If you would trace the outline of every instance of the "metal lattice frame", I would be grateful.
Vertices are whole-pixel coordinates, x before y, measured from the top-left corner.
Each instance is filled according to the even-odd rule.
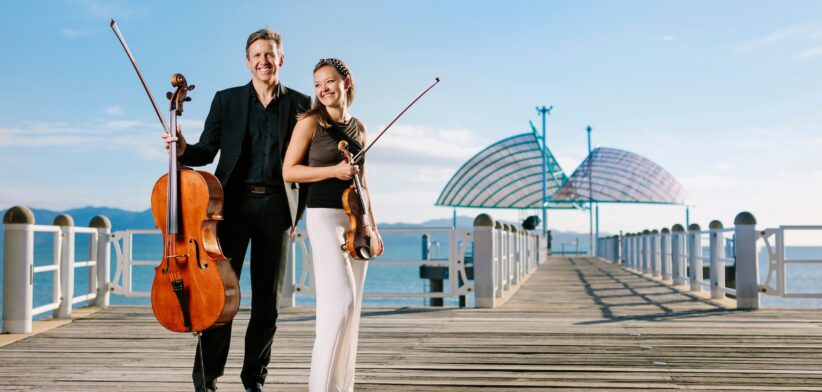
[[[556,202],[569,202],[628,203],[674,204],[683,205],[688,204],[688,196],[679,182],[669,173],[659,165],[637,154],[622,150],[602,147],[594,150],[590,154],[574,172],[568,180],[550,199]]]
[[[467,161],[452,177],[442,191],[436,203],[440,206],[490,208],[539,209],[542,203],[542,152],[535,133],[525,133],[506,138],[486,148]],[[549,150],[546,150],[548,179],[547,184],[547,195],[553,195],[568,178]],[[561,202],[548,202],[548,208],[570,209],[576,207],[575,203]]]

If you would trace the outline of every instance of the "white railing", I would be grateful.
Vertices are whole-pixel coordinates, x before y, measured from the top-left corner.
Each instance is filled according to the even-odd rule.
[[[465,263],[467,250],[473,241],[475,249],[474,257],[475,281],[478,261],[476,253],[475,232],[445,228],[382,228],[380,233],[447,233],[449,237],[449,254],[446,260],[415,259],[390,261],[377,259],[370,261],[370,265],[405,265],[436,266],[448,268],[448,290],[440,292],[365,292],[365,298],[452,298],[469,295],[474,291],[475,283],[469,280]],[[486,261],[495,270],[486,278],[493,281],[493,297],[499,298],[519,285],[536,267],[546,254],[544,247],[539,247],[540,239],[534,234],[515,229],[513,226],[497,222],[491,242],[494,250],[493,257]],[[297,232],[292,239],[290,256],[286,270],[281,306],[296,306],[297,295],[314,296],[313,263],[310,248],[310,240],[305,232]],[[159,230],[126,230],[114,232],[112,236],[116,257],[116,268],[111,287],[112,293],[132,297],[147,297],[149,292],[134,290],[132,268],[141,265],[156,265],[156,261],[134,260],[133,255],[133,235],[159,235]],[[495,303],[495,301],[477,301],[477,306],[484,306],[479,303]],[[243,292],[245,298],[251,294]],[[297,268],[301,259],[303,265]]]
[[[546,257],[547,249],[542,238],[533,233],[524,231],[507,224],[495,221],[488,214],[480,214],[474,221],[474,263],[475,307],[492,308],[503,302],[506,296],[515,291]]]
[[[72,218],[66,215],[58,216],[55,220],[55,225],[35,225],[32,212],[24,207],[14,207],[7,211],[4,221],[3,331],[13,333],[28,333],[32,331],[32,318],[52,310],[55,318],[70,318],[74,305],[92,300],[92,304],[104,306],[108,304],[107,278],[109,257],[108,248],[108,240],[110,225],[104,217],[95,217],[92,221],[90,227],[75,227]],[[35,275],[47,272],[52,273],[52,295],[51,302],[33,308]],[[53,237],[53,250],[49,263],[35,265],[34,238],[35,233],[51,233]],[[89,234],[89,260],[75,260],[75,244],[77,234]],[[76,268],[88,268],[88,289],[85,294],[75,295],[75,272]]]
[[[413,228],[383,228],[379,231],[384,235],[417,233],[421,235],[432,233],[448,233],[449,241],[448,247],[449,251],[448,259],[442,260],[432,260],[421,257],[417,259],[393,260],[383,260],[379,258],[369,261],[369,266],[384,266],[415,265],[448,268],[448,291],[438,292],[364,292],[364,298],[448,298],[468,295],[473,291],[474,283],[469,281],[465,263],[468,247],[472,240],[472,233],[468,231],[446,228],[433,228],[415,227]],[[310,246],[310,239],[306,232],[297,232],[292,240],[289,263],[286,267],[286,277],[281,302],[282,306],[296,306],[296,295],[314,296],[313,261]],[[298,256],[302,263],[299,276],[297,276]]]
[[[789,259],[786,257],[785,244],[785,231],[822,231],[822,226],[794,226],[781,226],[777,228],[766,229],[760,232],[760,236],[764,243],[767,251],[768,261],[768,271],[765,280],[760,286],[761,291],[768,295],[773,295],[786,298],[818,299],[822,298],[822,292],[810,293],[799,293],[789,292],[787,281],[787,267],[792,264],[815,265],[822,265],[822,260],[818,259]],[[776,288],[771,284],[771,280],[775,280]],[[770,244],[772,236],[774,240],[774,245]]]
[[[711,299],[724,299],[728,295],[735,297],[739,308],[755,309],[760,306],[760,293],[786,298],[822,299],[822,292],[806,293],[791,292],[787,286],[788,264],[822,265],[822,259],[787,259],[785,251],[785,231],[822,231],[822,226],[783,226],[756,231],[754,218],[750,213],[744,212],[736,216],[734,228],[724,228],[719,221],[712,221],[708,230],[701,230],[699,225],[692,224],[686,232],[681,225],[674,225],[671,230],[665,229],[661,232],[651,231],[598,239],[598,246],[600,257],[610,262],[621,263],[629,270],[654,276],[677,286],[686,285],[688,290],[695,292],[709,291]],[[759,250],[761,245],[766,249],[768,272],[764,282],[759,283]],[[734,265],[735,288],[726,286],[726,265]],[[703,267],[706,262],[709,267],[708,279],[703,279]],[[733,257],[726,256],[730,244]],[[707,241],[707,256],[704,252],[704,245]]]
[[[736,229],[723,229],[720,222],[712,221],[709,230],[701,230],[698,225],[691,225],[686,233],[681,225],[675,225],[672,230],[652,231],[645,230],[641,233],[627,235],[622,238],[616,237],[599,238],[599,248],[604,250],[600,257],[612,262],[624,262],[627,269],[679,285],[687,285],[689,290],[693,292],[710,291],[712,299],[724,299],[727,294],[735,296],[737,290],[726,286],[726,264],[735,264],[735,258],[729,258],[724,256],[725,242],[725,233],[734,231]],[[706,262],[709,266],[709,279],[704,278],[703,270]],[[708,242],[708,256],[703,255],[703,245]]]
[[[458,276],[462,278],[463,285],[457,287],[458,279],[449,279],[450,291],[425,293],[415,292],[394,292],[388,293],[366,292],[364,297],[371,298],[444,298],[469,294],[474,286],[468,281],[464,263],[467,245],[470,240],[470,232],[455,230],[448,228],[383,228],[380,233],[426,233],[439,232],[450,233],[450,241],[457,246],[449,246],[451,253],[447,261],[417,260],[407,260],[385,261],[378,259],[370,261],[370,265],[402,265],[413,264],[435,266],[445,266],[449,268],[449,276]],[[111,282],[111,293],[131,297],[149,297],[151,292],[135,290],[133,283],[133,266],[157,266],[158,260],[138,260],[134,258],[134,235],[161,235],[160,230],[152,230],[129,230],[117,231],[112,234],[112,243],[116,254],[115,272]],[[313,265],[307,233],[298,231],[291,240],[291,249],[285,277],[283,293],[281,306],[296,306],[296,295],[313,296]],[[243,297],[250,298],[251,292],[242,292]],[[301,269],[300,275],[296,276],[297,269]],[[297,267],[302,259],[302,268]],[[249,265],[245,262],[244,269]]]
[[[135,235],[160,235],[160,230],[125,230],[111,233],[111,224],[106,217],[94,217],[89,227],[75,227],[70,216],[62,215],[55,220],[55,225],[35,225],[33,214],[26,207],[15,207],[7,211],[4,221],[4,233],[3,332],[27,333],[32,331],[32,317],[50,311],[58,318],[70,318],[73,307],[82,302],[90,302],[95,305],[108,306],[111,293],[128,297],[148,297],[151,293],[135,289],[133,268],[141,266],[157,266],[158,260],[137,260],[134,256]],[[398,265],[409,264],[447,268],[448,290],[427,292],[367,292],[365,297],[396,298],[434,298],[465,297],[473,292],[476,307],[494,307],[521,285],[547,255],[544,238],[510,225],[495,221],[488,215],[482,214],[476,218],[473,232],[448,228],[383,228],[382,233],[445,233],[449,236],[448,259],[372,260],[371,265]],[[299,232],[292,240],[292,250],[284,286],[283,306],[293,306],[295,295],[313,295],[311,254],[307,236]],[[53,296],[51,302],[33,308],[34,275],[47,272],[53,273]],[[52,233],[54,245],[51,263],[34,266],[34,233]],[[74,296],[75,286],[74,277],[76,268],[88,268],[89,285],[87,293]],[[75,260],[76,235],[89,235],[89,260]],[[466,256],[473,244],[474,280],[470,281],[466,263]],[[114,275],[110,275],[110,256],[112,247],[116,256]],[[300,277],[295,277],[298,256],[304,262]]]

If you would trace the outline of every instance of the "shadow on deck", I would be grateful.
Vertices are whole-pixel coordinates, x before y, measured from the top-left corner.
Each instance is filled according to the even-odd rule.
[[[466,391],[583,390],[822,390],[822,332],[819,311],[785,310],[736,311],[725,308],[598,260],[581,258],[552,258],[540,267],[507,303],[498,309],[368,308],[363,314],[357,369],[357,391]],[[91,390],[146,391],[189,391],[195,339],[189,335],[167,332],[156,324],[149,308],[116,307],[97,312],[67,325],[0,348],[0,390],[86,391]],[[273,350],[267,390],[305,392],[314,328],[313,308],[283,309]],[[240,391],[239,376],[244,331],[250,314],[243,309],[235,321],[232,349],[226,373],[218,385],[221,391]]]

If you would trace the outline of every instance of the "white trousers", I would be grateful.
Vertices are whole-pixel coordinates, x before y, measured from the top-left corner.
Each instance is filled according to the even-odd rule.
[[[359,325],[364,283],[367,269],[367,261],[355,260],[342,250],[343,237],[350,220],[342,209],[322,208],[308,208],[306,211],[308,232],[312,255],[316,301],[316,335],[312,355],[309,379],[309,392],[353,392]]]

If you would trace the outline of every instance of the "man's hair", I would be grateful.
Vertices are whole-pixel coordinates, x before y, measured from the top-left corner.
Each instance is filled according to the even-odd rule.
[[[270,28],[265,28],[256,31],[249,35],[246,46],[246,53],[247,59],[249,54],[248,51],[249,47],[257,40],[267,40],[274,41],[276,45],[279,58],[282,57],[283,53],[282,44],[282,38],[279,33],[274,31]]]

